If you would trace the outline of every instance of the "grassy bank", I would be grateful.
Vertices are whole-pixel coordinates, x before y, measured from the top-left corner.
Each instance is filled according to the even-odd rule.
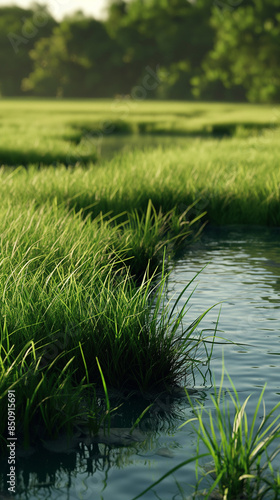
[[[14,203],[7,198],[3,202],[0,220],[1,234],[1,272],[0,285],[1,307],[1,372],[0,381],[2,446],[7,426],[6,401],[8,390],[16,390],[18,433],[21,442],[29,443],[31,428],[33,443],[41,436],[54,436],[66,429],[71,430],[79,418],[86,422],[94,433],[104,420],[105,410],[95,392],[105,378],[107,386],[127,391],[170,390],[202,359],[196,354],[203,338],[196,332],[199,319],[187,329],[180,329],[184,311],[179,312],[165,304],[165,273],[156,280],[143,274],[150,260],[152,266],[164,259],[163,248],[173,237],[169,214],[159,217],[149,203],[144,217],[139,217],[137,213],[128,214],[122,223],[101,215],[94,219],[54,201],[37,205],[35,197],[24,203],[19,196]],[[188,227],[188,237],[193,237]],[[138,254],[138,260],[132,257]]]

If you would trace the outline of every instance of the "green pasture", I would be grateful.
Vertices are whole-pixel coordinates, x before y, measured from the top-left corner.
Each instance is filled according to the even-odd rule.
[[[118,215],[124,211],[145,210],[150,199],[157,211],[170,211],[180,216],[190,204],[196,203],[192,216],[207,211],[207,220],[216,224],[241,223],[268,225],[279,225],[279,125],[280,108],[260,105],[174,102],[142,102],[126,98],[113,100],[1,100],[0,163],[3,167],[1,173],[2,204],[9,192],[9,200],[19,199],[28,203],[33,199],[39,204],[51,199],[85,211],[95,216],[101,212]],[[107,161],[99,155],[101,149],[106,152],[107,147],[110,151],[111,161]],[[19,166],[30,167],[12,174],[11,169]],[[113,151],[121,148],[126,152],[118,155]]]
[[[150,143],[145,146],[141,140],[141,150],[137,150],[137,139],[132,150],[115,155],[110,161],[101,160],[96,163],[90,161],[85,164],[77,149],[70,154],[72,161],[71,167],[62,163],[38,166],[33,156],[29,168],[4,165],[0,173],[0,189],[2,205],[11,202],[30,203],[33,199],[37,207],[51,200],[95,217],[100,213],[118,216],[124,212],[137,210],[144,214],[150,199],[158,214],[172,211],[173,225],[177,226],[176,217],[181,217],[191,204],[190,214],[193,218],[202,213],[207,212],[203,220],[218,224],[255,224],[273,226],[280,226],[280,215],[279,204],[280,200],[279,141],[279,129],[263,131],[261,135],[254,135],[247,137],[214,138],[188,137],[179,143],[169,138],[168,143],[152,148]],[[102,139],[105,148],[107,139]],[[53,148],[51,154],[57,154]]]
[[[201,363],[210,362],[211,350],[199,328],[200,318],[189,318],[189,327],[182,331],[182,319],[187,312],[188,290],[184,290],[186,305],[181,311],[166,302],[165,291],[166,281],[165,262],[183,241],[187,244],[197,238],[206,222],[217,224],[241,224],[280,225],[279,108],[252,105],[133,101],[127,98],[112,101],[0,100],[0,194],[1,262],[0,285],[1,307],[0,330],[0,400],[5,401],[10,388],[17,390],[19,434],[27,445],[30,441],[30,429],[37,428],[38,432],[32,432],[32,439],[72,429],[80,418],[95,433],[109,414],[108,401],[102,403],[98,395],[100,387],[113,387],[123,391],[170,391]],[[100,141],[104,147],[114,137],[123,141],[134,136],[134,149],[117,153],[109,161],[98,157]],[[6,408],[5,403],[1,407],[1,446],[5,446]],[[151,138],[165,137],[169,140],[152,147]],[[207,337],[209,342],[216,334],[215,327]]]
[[[196,136],[209,137],[237,136],[258,135],[263,128],[270,129],[280,124],[280,108],[266,105],[203,103],[141,101],[123,96],[112,100],[20,100],[2,100],[0,108],[0,126],[1,130],[0,141],[0,163],[10,165],[27,165],[31,163],[48,164],[85,162],[96,161],[97,149],[100,140],[115,135],[168,135],[188,137]]]

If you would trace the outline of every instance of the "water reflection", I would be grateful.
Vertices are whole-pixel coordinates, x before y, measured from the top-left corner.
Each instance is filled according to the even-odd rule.
[[[176,455],[175,451],[182,447],[176,436],[176,432],[179,425],[189,418],[191,412],[187,397],[182,395],[182,389],[179,395],[162,394],[155,397],[152,405],[137,424],[138,417],[151,404],[150,395],[145,396],[135,395],[124,401],[117,399],[111,398],[111,405],[117,409],[113,412],[109,424],[100,430],[97,436],[91,436],[85,428],[77,425],[73,437],[61,436],[55,441],[42,440],[35,449],[29,450],[18,449],[17,454],[18,459],[16,469],[17,499],[75,499],[112,498],[112,490],[116,489],[111,477],[117,472],[120,473],[131,467],[140,470],[149,468],[153,470],[155,460],[163,460],[167,463],[172,462]],[[0,488],[2,492],[3,498],[9,498],[7,489],[6,480],[8,469],[5,458],[0,464]],[[207,391],[189,389],[190,397],[203,402],[206,397]],[[126,497],[121,489],[119,498],[131,498],[133,493],[131,490]]]
[[[224,346],[217,343],[211,363],[211,367],[216,379],[219,380],[221,372],[221,360],[224,351],[225,363],[239,391],[245,390],[248,394],[267,382],[269,387],[269,393],[266,398],[271,406],[276,403],[280,387],[279,371],[280,365],[278,355],[280,348],[280,254],[279,250],[280,228],[228,227],[207,229],[199,243],[177,255],[169,281],[169,294],[180,292],[188,281],[205,265],[207,265],[199,277],[199,284],[190,302],[190,314],[194,315],[211,306],[215,302],[223,301],[218,335],[236,344],[243,344],[242,348],[235,344]],[[206,329],[209,325],[209,321],[215,323],[217,312],[214,308],[207,316],[204,323]]]

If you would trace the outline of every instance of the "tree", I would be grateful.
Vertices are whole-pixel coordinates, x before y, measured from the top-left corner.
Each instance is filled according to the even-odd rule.
[[[34,63],[34,69],[24,81],[23,86],[25,90],[30,90],[39,95],[74,97],[103,97],[112,95],[114,84],[114,56],[115,46],[102,23],[94,19],[85,17],[80,11],[74,15],[66,18],[54,29],[52,34],[49,38],[41,39],[35,46],[30,55]]]
[[[214,39],[214,31],[210,26],[209,21],[213,0],[198,0],[194,3],[184,0],[132,0],[127,3],[121,0],[117,0],[109,6],[107,25],[108,31],[118,44],[123,55],[123,68],[126,82],[130,88],[142,79],[145,75],[145,68],[149,66],[155,68],[159,66],[162,68],[162,84],[149,97],[155,96],[173,98],[183,98],[192,97],[190,79],[199,71],[200,65],[207,51],[212,47]]]
[[[29,9],[24,9],[17,7],[4,7],[0,9],[0,94],[9,96],[21,94],[21,80],[28,75],[32,68],[32,62],[29,56],[29,52],[40,37],[44,37],[49,35],[56,23],[45,6],[35,4]]]
[[[214,47],[207,57],[203,65],[204,77],[196,79],[198,92],[208,87],[210,83],[220,81],[227,88],[245,89],[248,100],[256,102],[269,102],[278,101],[280,97],[280,23],[279,0],[253,0],[241,3],[234,9],[224,9],[222,15],[220,9],[214,8],[211,22],[216,32],[216,38]]]

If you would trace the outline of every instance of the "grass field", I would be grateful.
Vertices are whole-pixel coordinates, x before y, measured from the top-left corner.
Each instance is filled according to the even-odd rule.
[[[242,223],[280,226],[280,191],[278,110],[262,106],[223,104],[156,103],[128,101],[70,101],[0,100],[1,128],[0,148],[1,244],[0,292],[1,296],[1,354],[0,397],[4,402],[9,388],[17,389],[17,405],[24,438],[28,443],[31,428],[35,422],[40,435],[52,435],[72,426],[78,417],[87,419],[94,432],[101,424],[104,414],[95,391],[105,377],[107,385],[129,390],[167,389],[173,386],[200,361],[196,351],[204,339],[199,335],[191,341],[200,324],[191,317],[189,329],[182,334],[180,330],[184,310],[179,313],[164,303],[165,273],[154,279],[153,273],[180,241],[193,241],[206,220],[218,224]],[[98,143],[118,134],[141,136],[173,136],[168,145],[120,154],[107,161],[98,158]],[[0,433],[2,437],[6,428],[6,407],[2,404]]]
[[[9,165],[27,165],[31,163],[52,164],[65,163],[88,162],[96,160],[96,147],[103,138],[121,134],[158,135],[217,137],[238,135],[242,137],[251,134],[257,135],[262,128],[270,129],[280,125],[280,107],[260,106],[245,104],[232,104],[165,102],[141,102],[133,99],[99,100],[71,100],[18,100],[1,100],[1,117],[0,162]]]

